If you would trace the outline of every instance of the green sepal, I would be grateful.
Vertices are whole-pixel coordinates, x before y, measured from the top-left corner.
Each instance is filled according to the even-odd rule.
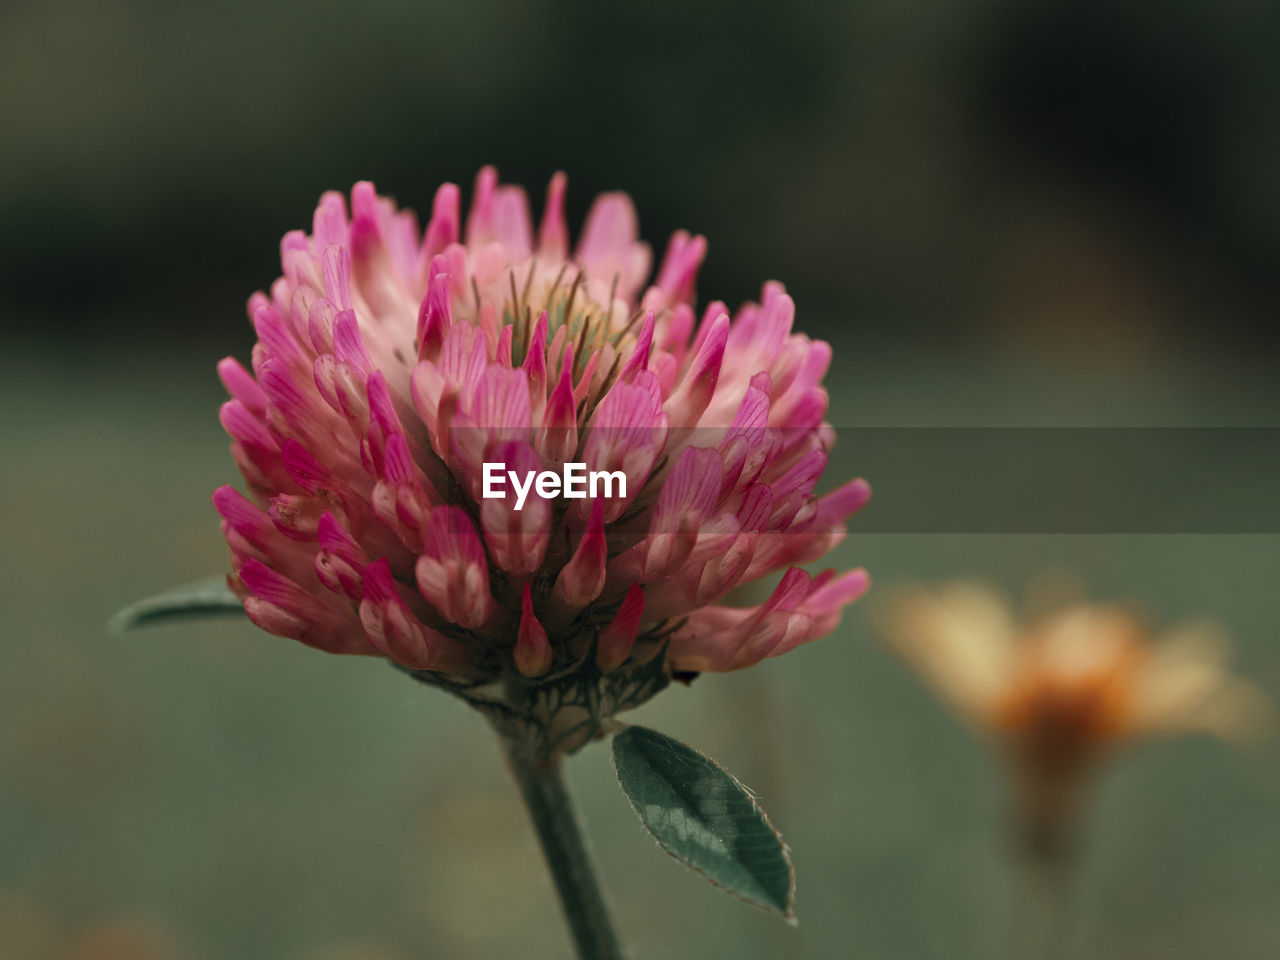
[[[115,634],[134,628],[174,620],[244,613],[242,601],[227,587],[225,576],[208,578],[183,585],[134,603],[115,614],[108,623],[108,629]]]

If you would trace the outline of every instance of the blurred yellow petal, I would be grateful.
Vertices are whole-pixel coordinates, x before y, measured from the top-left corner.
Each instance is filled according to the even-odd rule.
[[[1269,735],[1275,728],[1275,710],[1272,703],[1259,687],[1249,681],[1231,677],[1208,699],[1184,718],[1182,729],[1188,732],[1204,732],[1230,742],[1245,742],[1259,740]]]
[[[1142,649],[1143,635],[1140,625],[1133,617],[1118,609],[1080,606],[1057,613],[1033,633],[1033,643],[1024,645],[1034,657],[1039,671],[1053,678],[1056,686],[1066,687],[1113,673],[1119,665],[1126,664]]]
[[[1184,625],[1170,632],[1165,639],[1153,647],[1134,691],[1133,724],[1138,732],[1154,733],[1186,729],[1190,719],[1203,709],[1232,682],[1225,666],[1231,645],[1220,627],[1210,622],[1197,622]]]
[[[1014,652],[1015,626],[1009,607],[996,592],[972,582],[951,582],[933,589],[915,588],[903,591],[884,602],[879,628],[887,641],[940,695],[966,715],[980,721],[989,717],[1008,680]]]

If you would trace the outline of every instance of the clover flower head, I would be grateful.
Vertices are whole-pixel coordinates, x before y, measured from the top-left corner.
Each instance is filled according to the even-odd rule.
[[[282,277],[247,304],[258,337],[250,370],[228,357],[218,368],[229,394],[221,415],[249,495],[224,485],[213,494],[234,563],[230,581],[257,626],[329,652],[380,656],[445,684],[478,685],[503,678],[538,681],[588,670],[609,677],[657,663],[664,675],[743,668],[829,632],[869,581],[863,571],[811,575],[799,567],[825,555],[845,534],[845,520],[867,502],[870,488],[860,479],[815,497],[835,434],[824,419],[830,346],[793,332],[794,303],[778,282],[733,313],[718,301],[695,313],[692,296],[706,241],[681,231],[672,236],[655,278],[630,198],[617,192],[596,198],[572,252],[564,211],[566,177],[553,176],[536,230],[525,193],[484,168],[464,222],[458,187],[440,186],[425,230],[368,182],[321,198],[310,232],[290,231],[281,242]],[[574,463],[626,480],[613,494],[567,500],[536,488],[521,499],[511,482],[489,497],[486,463],[528,477]],[[781,571],[781,580],[765,603],[743,609],[719,605],[731,588]]]

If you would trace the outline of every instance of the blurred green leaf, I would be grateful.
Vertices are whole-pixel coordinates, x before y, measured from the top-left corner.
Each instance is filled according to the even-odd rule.
[[[115,634],[136,627],[173,620],[234,614],[244,615],[242,601],[233,594],[226,584],[224,576],[208,578],[183,585],[149,598],[134,603],[120,611],[109,620],[108,629]]]
[[[645,727],[629,726],[613,738],[613,762],[620,784],[650,833],[667,852],[736,896],[794,921],[794,872],[786,846],[748,790],[717,763],[680,742]]]

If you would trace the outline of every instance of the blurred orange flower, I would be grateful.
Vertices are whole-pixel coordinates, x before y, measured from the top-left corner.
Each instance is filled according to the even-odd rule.
[[[1009,604],[992,590],[972,582],[952,582],[929,588],[912,588],[891,596],[881,607],[879,627],[887,641],[964,720],[1005,747],[1018,783],[1020,810],[1033,843],[1055,843],[1073,813],[1092,767],[1116,745],[1153,737],[1202,731],[1234,742],[1264,733],[1272,723],[1271,704],[1255,685],[1227,670],[1229,643],[1221,630],[1208,622],[1188,623],[1156,637],[1135,613],[1117,606],[1072,605],[1019,625]]]

